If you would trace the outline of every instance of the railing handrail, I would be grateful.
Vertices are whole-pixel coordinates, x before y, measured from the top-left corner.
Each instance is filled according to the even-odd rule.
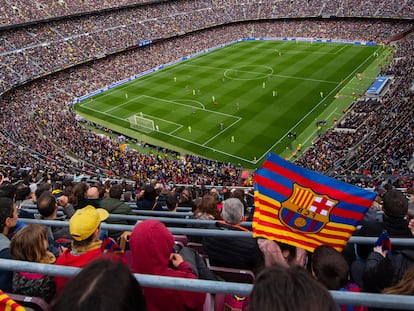
[[[195,292],[222,293],[236,294],[246,296],[250,294],[253,287],[252,284],[203,280],[171,277],[142,274],[133,274],[140,284],[145,287],[166,288]],[[330,291],[331,295],[338,304],[357,305],[363,305],[372,307],[385,308],[404,310],[411,310],[414,303],[414,296],[403,295],[376,294],[360,292]],[[72,277],[82,269],[78,268],[56,265],[35,263],[31,262],[8,259],[0,259],[0,269],[12,271],[23,271],[57,276]]]
[[[253,233],[249,232],[230,230],[223,230],[200,228],[193,228],[167,227],[169,231],[173,234],[182,234],[190,236],[203,236],[236,237],[251,237]],[[46,220],[34,219],[20,218],[25,223],[38,223],[50,226],[56,226],[60,227],[69,226],[69,222],[65,221],[53,220]],[[103,222],[100,227],[103,229],[119,231],[132,231],[135,225],[128,225],[108,224]],[[351,236],[349,240],[350,243],[363,244],[373,244],[377,241],[377,237],[367,237]],[[390,238],[392,245],[413,246],[414,244],[414,238]]]

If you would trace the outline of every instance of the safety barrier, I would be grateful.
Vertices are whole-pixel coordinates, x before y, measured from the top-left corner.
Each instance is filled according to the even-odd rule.
[[[252,233],[250,232],[227,230],[206,229],[196,228],[189,228],[171,227],[167,227],[172,234],[181,234],[191,236],[212,236],[235,237],[251,237]],[[59,226],[57,227],[69,226],[69,222],[65,221],[50,220],[46,220],[30,219],[21,218],[20,220],[26,223],[39,223],[50,226]],[[120,231],[132,231],[134,227],[133,225],[123,225],[101,223],[101,229]],[[377,237],[363,237],[351,236],[349,242],[359,244],[373,244],[377,241]],[[392,245],[413,246],[414,244],[414,238],[391,238]]]
[[[189,218],[189,219],[180,218],[164,217],[142,216],[136,215],[114,214],[110,214],[108,217],[109,220],[126,220],[130,222],[130,223],[145,220],[151,219],[155,219],[166,224],[173,224],[180,225],[184,227],[211,226],[215,224],[215,220],[202,220]],[[246,228],[252,228],[252,222],[242,222],[240,225]],[[23,221],[26,218],[18,218]],[[57,214],[60,215],[62,214]]]
[[[223,293],[236,294],[245,296],[250,294],[253,285],[247,284],[191,279],[167,277],[141,274],[133,274],[142,286],[160,288],[166,288],[196,292],[206,292],[214,294]],[[406,310],[412,310],[414,305],[414,296],[408,296],[364,293],[356,293],[340,291],[330,291],[332,296],[338,304],[359,305],[364,305],[372,307],[393,309]],[[6,259],[0,259],[0,269],[15,271],[22,271],[49,275],[71,277],[81,270],[78,268],[36,263]]]

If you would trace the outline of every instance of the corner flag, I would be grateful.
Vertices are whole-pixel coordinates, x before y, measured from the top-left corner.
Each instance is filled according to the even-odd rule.
[[[253,219],[253,236],[259,236],[300,247],[312,252],[318,246],[323,244],[333,246],[336,250],[341,251],[354,231],[357,225],[371,205],[376,196],[376,193],[345,183],[298,166],[273,154],[269,154],[262,167],[254,173],[255,200],[255,211]]]

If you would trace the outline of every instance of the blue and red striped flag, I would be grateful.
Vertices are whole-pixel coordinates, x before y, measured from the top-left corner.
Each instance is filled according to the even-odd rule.
[[[274,154],[269,154],[262,167],[257,170],[254,175],[255,198],[255,211],[253,219],[253,236],[262,237],[300,247],[312,252],[319,245],[330,245],[340,252],[355,230],[356,226],[362,219],[376,197],[376,193],[352,185],[320,174],[298,166],[281,158]]]

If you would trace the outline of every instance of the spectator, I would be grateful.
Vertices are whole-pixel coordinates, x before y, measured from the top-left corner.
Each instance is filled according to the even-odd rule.
[[[132,215],[131,207],[126,203],[121,200],[123,190],[121,184],[113,184],[109,191],[109,197],[103,199],[100,203],[100,207],[106,210],[110,214]],[[121,224],[126,225],[131,224],[127,220],[123,219],[110,219],[105,222],[112,224]],[[122,231],[112,231],[108,234],[111,238],[118,239],[122,233]],[[135,220],[133,223],[135,224]]]
[[[204,237],[202,241],[204,248],[208,255],[209,259],[211,265],[232,268],[253,270],[256,273],[264,266],[264,259],[257,242],[257,239],[250,237],[245,237],[236,239],[228,237]],[[244,218],[244,207],[241,201],[235,198],[231,198],[226,200],[225,199],[222,209],[222,216],[224,221],[216,221],[214,228],[217,229],[224,230],[249,231],[249,230],[239,225]]]
[[[95,260],[86,265],[65,287],[50,304],[50,310],[59,311],[73,310],[84,311],[96,310],[105,311],[126,311],[130,310],[141,311],[147,310],[144,294],[137,280],[131,274],[131,273],[124,263],[114,258],[109,257]]]
[[[383,292],[384,294],[403,295],[414,295],[414,282],[413,284],[414,276],[414,265],[406,270],[401,280],[395,285],[391,287],[385,288]]]
[[[164,188],[162,185],[155,189],[158,194],[155,203],[152,209],[152,210],[165,211],[167,210],[167,203],[166,205],[167,198],[170,193],[168,189]]]
[[[11,258],[10,251],[10,241],[8,237],[10,230],[17,224],[18,216],[18,212],[16,207],[12,199],[5,197],[0,197],[0,258],[9,259]],[[4,291],[11,292],[12,288],[12,279],[13,275],[12,271],[0,270],[0,288]]]
[[[258,238],[257,242],[262,253],[263,253],[265,265],[267,267],[277,264],[288,267],[288,266],[293,265],[305,266],[307,259],[307,252],[303,249],[299,247],[295,247],[288,244],[262,238]]]
[[[191,193],[187,188],[183,188],[178,191],[177,189],[177,192],[179,192],[179,206],[182,207],[191,207],[192,212],[194,212],[196,207],[196,206],[191,195]]]
[[[69,198],[70,194],[67,189],[63,190],[57,189],[52,191],[52,195],[54,195],[56,202],[57,205],[62,207],[65,215],[69,218],[74,214],[75,210],[72,204],[70,203],[69,202]]]
[[[394,252],[391,256],[387,256],[389,251],[382,249],[382,246],[375,246],[373,250],[369,255],[367,259],[363,274],[363,289],[370,292],[382,292],[385,288],[394,286],[402,279],[404,274],[410,267],[414,266],[414,250],[410,249],[406,249]],[[414,233],[414,218],[409,223],[409,227],[413,235]]]
[[[196,277],[190,265],[183,258],[180,254],[172,253],[174,244],[174,239],[172,235],[161,222],[154,220],[145,220],[136,225],[130,237],[130,245],[133,263],[132,263],[134,272],[155,275],[196,279]],[[144,289],[148,311],[157,310],[174,310],[178,311],[191,310],[203,310],[203,306],[206,295],[205,293],[178,291],[170,289],[161,289],[148,287]]]
[[[262,271],[256,279],[250,297],[250,303],[248,309],[250,311],[271,311],[275,310],[282,311],[288,311],[292,310],[299,311],[337,311],[338,307],[329,292],[324,286],[313,279],[309,272],[302,267],[298,266],[286,267],[275,265]]]
[[[364,222],[357,235],[359,236],[378,237],[385,229],[390,237],[400,238],[405,237],[410,238],[414,237],[408,227],[408,222],[406,218],[408,207],[408,202],[406,197],[399,191],[394,189],[391,189],[383,195],[383,209],[384,213],[382,218],[382,222],[372,221]],[[357,260],[352,263],[351,268],[351,273],[352,277],[360,287],[363,287],[361,278],[363,269],[364,269],[365,260],[372,249],[372,247],[368,245],[357,245]],[[393,250],[401,250],[405,247],[395,246]]]
[[[141,192],[137,198],[137,205],[138,209],[147,210],[151,210],[153,209],[156,202],[156,192],[155,188],[151,185],[145,185]]]
[[[221,220],[222,218],[220,211],[217,207],[217,199],[216,195],[207,193],[203,196],[201,201],[199,205],[197,206],[193,216],[194,219],[207,220]]]
[[[234,188],[230,190],[230,197],[232,198],[236,198],[240,200],[243,204],[244,208],[244,212],[247,217],[249,214],[249,212],[247,208],[247,204],[244,190],[240,188]]]
[[[44,192],[38,199],[36,203],[39,212],[42,219],[49,220],[58,220],[63,221],[68,217],[65,215],[59,217],[57,216],[58,206],[55,199],[57,194],[53,195],[48,192]],[[61,226],[63,227],[55,226],[47,227],[49,247],[53,246],[58,247],[60,243],[66,247],[70,247],[70,244],[72,240],[72,237],[67,226]],[[52,247],[51,252],[58,256]]]
[[[360,289],[358,285],[349,281],[349,266],[342,254],[331,247],[326,245],[319,245],[314,251],[312,256],[311,267],[312,275],[329,290],[339,290],[353,292],[360,292]],[[340,308],[344,311],[366,311],[369,309],[364,306],[359,306],[341,305]]]
[[[16,233],[12,239],[10,246],[10,251],[13,259],[48,264],[55,264],[56,258],[48,249],[47,229],[45,226],[38,224],[29,224]],[[39,297],[49,302],[54,295],[56,290],[55,284],[53,276],[36,273],[22,272],[14,272],[13,277],[13,292],[17,294]]]
[[[57,259],[56,264],[65,266],[82,267],[91,261],[99,257],[103,253],[102,242],[99,238],[100,232],[100,225],[102,221],[106,220],[109,214],[105,209],[97,209],[89,205],[85,207],[77,210],[70,220],[69,226],[69,230],[73,240],[71,250],[67,250]],[[56,288],[58,294],[69,280],[64,277],[55,277]]]
[[[99,208],[100,206],[101,201],[100,194],[98,187],[94,186],[92,186],[87,189],[87,197],[88,205],[91,205],[95,207],[95,208]]]
[[[73,206],[75,210],[83,208],[88,205],[87,196],[86,198],[88,186],[87,184],[83,182],[78,182],[80,183],[75,184],[73,188],[72,192],[69,198],[69,204],[70,202]]]
[[[166,201],[166,204],[168,211],[173,212],[175,212],[177,210],[179,201],[176,194],[169,194]]]

